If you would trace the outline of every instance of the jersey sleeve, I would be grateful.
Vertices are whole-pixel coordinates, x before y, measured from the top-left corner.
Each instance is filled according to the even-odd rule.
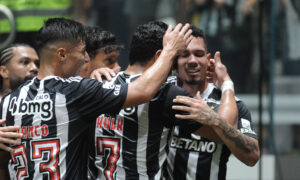
[[[127,95],[128,85],[124,83],[122,84],[115,84],[105,85],[95,80],[84,78],[80,82],[77,88],[75,97],[78,96],[75,100],[80,114],[84,117],[96,117],[101,114],[105,113],[116,114],[120,111],[125,101]]]
[[[251,117],[250,111],[249,110],[245,104],[241,101],[237,101],[238,111],[239,111],[238,120],[238,129],[244,134],[250,137],[252,137],[256,139],[258,139],[257,135],[256,134],[253,130],[252,122]]]
[[[166,93],[164,97],[163,107],[165,123],[167,127],[175,127],[173,126],[178,125],[182,128],[185,129],[186,132],[192,133],[199,129],[202,125],[202,124],[197,122],[194,120],[187,120],[177,119],[175,116],[175,114],[187,114],[186,112],[178,111],[172,109],[172,106],[175,105],[172,100],[176,98],[176,96],[187,96],[192,97],[186,91],[179,87],[171,84],[167,84],[169,85],[166,85],[165,90]]]

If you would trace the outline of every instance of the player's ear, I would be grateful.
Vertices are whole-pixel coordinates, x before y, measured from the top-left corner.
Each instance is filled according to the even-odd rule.
[[[7,79],[9,75],[9,72],[6,66],[0,66],[0,75],[3,79]]]
[[[160,49],[156,51],[155,56],[154,55],[155,60],[158,59],[158,58],[160,55],[162,51],[161,49]]]
[[[66,63],[66,49],[64,48],[58,48],[56,51],[56,56],[58,57],[59,61],[59,63],[64,63],[62,64]]]

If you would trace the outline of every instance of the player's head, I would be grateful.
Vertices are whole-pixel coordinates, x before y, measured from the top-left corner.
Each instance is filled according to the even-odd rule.
[[[16,88],[23,83],[28,80],[31,79],[37,75],[38,71],[39,64],[39,60],[38,56],[36,52],[30,45],[26,44],[12,44],[7,48],[1,51],[0,54],[0,75],[1,75],[0,79],[0,83],[1,89],[6,88],[12,90]]]
[[[57,75],[65,78],[73,76],[79,75],[80,69],[83,64],[89,60],[88,54],[85,49],[85,41],[86,37],[85,32],[83,25],[75,21],[69,19],[59,18],[53,18],[47,20],[39,31],[37,38],[37,42],[38,50],[40,56],[41,62],[41,69],[44,64],[54,66],[55,71],[55,75]]]
[[[162,22],[158,21],[151,21],[147,23],[142,25],[139,25],[133,35],[130,47],[129,60],[129,64],[132,65],[136,63],[138,63],[141,65],[146,65],[154,56],[157,51],[163,48],[163,37],[168,27],[168,25]]]
[[[108,31],[103,30],[99,27],[95,27],[87,26],[89,27],[85,27],[86,35],[86,48],[88,55],[89,53],[90,61],[83,66],[81,70],[81,76],[89,76],[92,71],[99,68],[103,67],[107,67],[114,70],[116,72],[120,71],[120,67],[117,61],[117,59],[120,54],[120,50],[124,47],[121,45],[117,44],[117,42],[116,38],[114,34]]]
[[[190,28],[193,32],[192,31],[192,36],[194,37],[189,45],[188,45],[186,50],[180,54],[175,62],[175,68],[177,72],[178,79],[182,81],[184,83],[194,85],[204,84],[206,80],[206,73],[208,64],[208,60],[209,56],[207,53],[207,49],[204,32],[200,29],[192,25]]]

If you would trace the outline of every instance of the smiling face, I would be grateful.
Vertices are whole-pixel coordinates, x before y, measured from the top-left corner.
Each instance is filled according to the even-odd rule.
[[[205,83],[207,67],[208,65],[207,53],[205,43],[203,39],[204,38],[197,37],[192,40],[185,51],[178,57],[177,66],[177,70],[179,79],[184,83],[182,84],[195,85],[200,85]]]

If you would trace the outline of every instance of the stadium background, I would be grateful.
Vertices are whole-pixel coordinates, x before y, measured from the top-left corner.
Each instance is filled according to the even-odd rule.
[[[300,62],[300,1],[296,0],[67,0],[59,1],[65,3],[58,6],[58,1],[44,0],[17,0],[11,5],[12,0],[0,0],[0,10],[0,50],[13,42],[21,42],[28,43],[34,46],[34,37],[39,26],[38,22],[42,22],[47,18],[53,16],[53,11],[57,17],[59,11],[62,16],[72,18],[81,22],[86,25],[97,25],[116,34],[118,39],[125,47],[118,60],[123,69],[126,68],[131,34],[137,25],[152,20],[161,20],[169,24],[184,23],[191,23],[203,29],[207,37],[209,52],[221,51],[222,62],[226,65],[235,85],[237,96],[241,98],[251,110],[255,129],[260,138],[262,158],[256,166],[251,168],[244,165],[233,157],[229,161],[227,178],[239,180],[274,179],[299,179],[300,175]],[[14,23],[10,24],[7,20],[8,15]],[[7,21],[5,26],[1,21]],[[42,1],[46,6],[42,6]],[[39,21],[34,21],[37,17]],[[32,28],[27,27],[32,24]]]

